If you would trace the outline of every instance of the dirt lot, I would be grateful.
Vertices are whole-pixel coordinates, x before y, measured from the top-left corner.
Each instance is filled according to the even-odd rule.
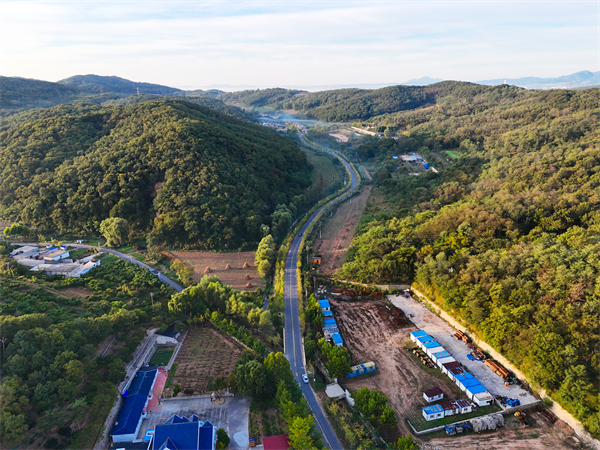
[[[439,386],[450,399],[464,398],[464,394],[447,378],[433,370],[429,372],[425,370],[421,362],[417,360],[405,349],[412,346],[409,340],[409,333],[417,329],[413,325],[401,327],[393,325],[390,314],[385,302],[376,300],[364,302],[343,302],[330,298],[332,309],[345,344],[351,354],[353,364],[374,361],[377,366],[377,372],[372,375],[343,381],[344,386],[354,391],[364,386],[381,390],[387,395],[392,406],[396,410],[400,432],[406,435],[409,431],[404,418],[420,411],[420,407],[426,404],[421,394],[424,389]]]
[[[69,295],[79,297],[84,297],[93,294],[93,291],[88,288],[84,286],[81,286],[77,287],[69,287],[62,290],[62,292],[63,292]]]
[[[218,277],[224,284],[232,286],[238,290],[251,290],[264,287],[264,280],[258,273],[254,264],[254,258],[255,252],[227,253],[195,252],[186,252],[170,251],[169,254],[191,266],[194,270],[193,279],[199,282],[205,274],[203,273],[208,266],[211,270],[210,275]],[[250,267],[245,269],[242,267],[246,262]],[[225,269],[228,263],[231,269]],[[251,287],[246,287],[249,282]]]
[[[233,369],[243,349],[241,345],[207,322],[196,328],[191,328],[174,362],[177,366],[172,385],[178,384],[186,395],[203,393],[210,381],[220,378],[226,381],[229,374]]]
[[[342,266],[345,260],[346,254],[352,240],[360,218],[364,210],[371,191],[371,185],[365,187],[359,195],[341,205],[331,218],[330,217],[322,230],[322,238],[315,240],[313,248],[313,254],[322,256],[321,272],[328,274],[332,274]],[[315,229],[318,234],[318,226]]]

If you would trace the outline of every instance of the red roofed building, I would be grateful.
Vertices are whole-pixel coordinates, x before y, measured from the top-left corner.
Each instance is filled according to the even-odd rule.
[[[288,450],[290,447],[288,440],[288,435],[279,435],[277,436],[266,437],[262,438],[262,442],[265,450]]]

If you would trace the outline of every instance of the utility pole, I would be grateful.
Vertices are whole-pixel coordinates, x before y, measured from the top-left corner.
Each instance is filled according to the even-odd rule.
[[[153,303],[153,292],[150,292],[151,300],[152,308],[154,304]]]
[[[5,343],[7,340],[7,338],[6,337],[2,337],[1,339],[0,337],[0,341],[2,345],[2,354],[4,360],[5,358]]]

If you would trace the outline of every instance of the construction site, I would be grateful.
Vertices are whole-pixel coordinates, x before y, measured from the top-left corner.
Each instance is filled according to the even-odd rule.
[[[364,387],[381,390],[388,398],[389,405],[396,410],[399,434],[411,434],[426,448],[462,449],[467,448],[503,449],[508,448],[582,448],[572,429],[539,404],[539,400],[519,384],[509,371],[496,361],[486,356],[467,335],[452,328],[407,294],[383,298],[382,293],[339,288],[324,289],[320,292],[328,291],[327,298],[345,347],[349,350],[354,365],[373,360],[377,367],[376,371],[360,376],[339,380],[344,388],[354,391]],[[421,413],[430,403],[423,398],[423,391],[439,388],[443,395],[443,402],[457,404],[464,402],[472,407],[468,413],[427,421]],[[472,386],[463,374],[452,378],[441,370],[437,363],[454,359],[463,372],[489,389],[490,401],[478,406],[476,398],[463,386]],[[418,332],[419,327],[435,338],[435,344],[421,350],[410,337],[412,332]],[[436,351],[443,345],[443,352]],[[421,306],[426,311],[417,311]]]

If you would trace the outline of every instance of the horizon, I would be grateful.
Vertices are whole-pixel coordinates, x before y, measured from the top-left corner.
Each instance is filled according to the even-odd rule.
[[[600,71],[600,27],[596,19],[600,11],[598,2],[551,2],[547,1],[511,2],[451,1],[423,2],[345,1],[320,3],[305,1],[291,5],[272,2],[153,2],[140,9],[137,2],[46,2],[33,1],[5,1],[0,4],[1,75],[56,81],[78,74],[116,75],[123,78],[185,89],[290,87],[297,89],[370,85],[387,86],[425,77],[472,82],[490,79],[532,77],[558,77],[585,70]]]

